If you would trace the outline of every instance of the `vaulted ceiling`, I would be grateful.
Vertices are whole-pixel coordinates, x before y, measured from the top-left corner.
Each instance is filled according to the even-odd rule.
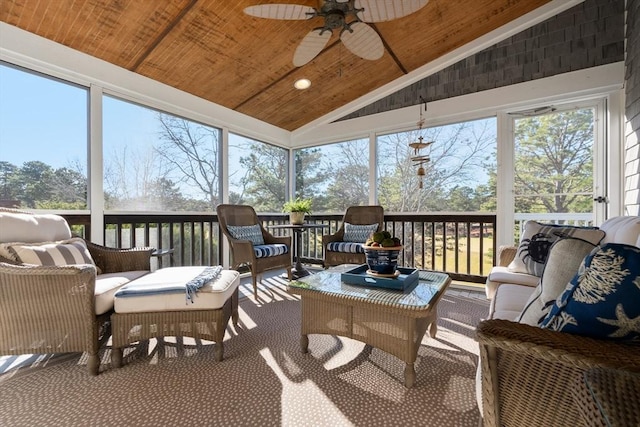
[[[420,11],[396,20],[371,24],[383,40],[385,51],[381,59],[372,61],[359,58],[346,50],[335,31],[327,46],[315,59],[299,68],[292,64],[295,48],[309,31],[321,25],[321,18],[299,21],[285,21],[255,18],[242,12],[245,7],[264,3],[288,3],[318,7],[316,0],[41,0],[1,0],[0,5],[0,20],[20,28],[226,107],[287,130],[293,131],[470,42],[551,1],[543,0],[431,0]],[[308,78],[313,83],[309,89],[300,92],[292,84],[299,78]]]

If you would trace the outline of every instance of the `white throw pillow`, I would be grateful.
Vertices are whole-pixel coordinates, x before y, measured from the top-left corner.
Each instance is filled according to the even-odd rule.
[[[527,302],[517,322],[537,326],[544,319],[551,309],[556,299],[560,296],[576,273],[584,258],[596,247],[589,242],[580,239],[566,238],[557,241],[551,246],[540,282],[536,289]]]

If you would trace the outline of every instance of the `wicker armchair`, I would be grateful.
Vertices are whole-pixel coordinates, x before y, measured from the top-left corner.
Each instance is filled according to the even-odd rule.
[[[382,231],[384,224],[384,211],[382,206],[373,205],[375,206],[352,206],[348,207],[343,217],[341,226],[334,234],[322,236],[322,244],[324,256],[324,267],[333,266],[343,264],[366,264],[366,257],[364,252],[360,253],[342,252],[327,250],[327,246],[331,243],[336,242],[342,242],[344,238],[344,222],[356,225],[366,225],[378,223],[378,227],[377,231]]]
[[[98,350],[110,335],[109,318],[112,311],[96,314],[95,294],[97,271],[96,266],[85,264],[61,266],[44,266],[20,265],[14,260],[0,257],[0,354],[7,355],[58,353],[73,352],[87,352],[89,373],[97,376],[99,368]],[[115,249],[88,243],[88,249],[98,268],[104,273],[111,273],[150,269],[151,248]],[[6,229],[0,233],[0,242],[8,243],[17,239],[4,240],[10,234]],[[13,213],[7,209],[1,209],[0,216]]]
[[[585,425],[573,396],[575,381],[591,368],[612,368],[623,371],[640,372],[640,346],[589,338],[540,328],[533,326],[497,319],[482,321],[477,328],[477,338],[480,344],[480,359],[482,379],[482,401],[484,425],[490,427],[507,426],[574,426]]]
[[[277,237],[268,232],[261,224],[253,207],[245,205],[220,204],[216,209],[220,226],[230,245],[233,269],[237,269],[242,265],[247,265],[251,272],[254,295],[257,299],[257,276],[266,271],[276,269],[286,269],[290,281],[292,269],[291,246],[292,242],[291,236]],[[252,242],[248,240],[238,240],[229,231],[229,226],[246,226],[248,225],[259,225],[265,245],[283,244],[287,246],[287,253],[271,256],[265,256],[257,257]]]

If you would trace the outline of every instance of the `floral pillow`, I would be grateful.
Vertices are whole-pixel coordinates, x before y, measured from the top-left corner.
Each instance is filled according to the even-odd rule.
[[[578,272],[555,303],[547,317],[540,323],[541,327],[559,331],[600,338],[640,342],[640,248],[624,244],[609,243],[595,249],[585,259]]]
[[[605,232],[595,227],[582,227],[548,224],[542,224],[532,220],[525,222],[515,259],[508,265],[508,270],[512,272],[524,273],[541,277],[551,245],[557,240],[568,237],[572,237],[586,241],[597,246],[605,235]]]

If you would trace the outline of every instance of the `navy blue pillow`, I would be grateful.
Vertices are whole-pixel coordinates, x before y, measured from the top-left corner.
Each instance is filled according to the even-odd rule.
[[[577,273],[557,300],[549,313],[540,324],[541,327],[559,331],[599,338],[626,341],[640,341],[640,248],[624,244],[609,243],[594,249],[584,260]]]

